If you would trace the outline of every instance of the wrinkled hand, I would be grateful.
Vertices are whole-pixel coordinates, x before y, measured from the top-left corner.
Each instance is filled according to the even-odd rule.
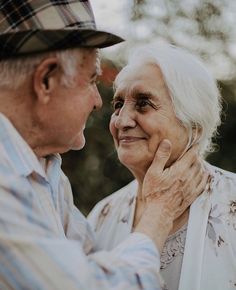
[[[142,191],[143,198],[148,202],[158,201],[165,209],[169,211],[170,215],[173,215],[173,219],[175,219],[181,215],[205,189],[209,177],[208,173],[204,171],[201,158],[199,157],[198,150],[198,146],[194,145],[190,150],[185,153],[182,158],[177,161],[171,166],[168,168],[164,168],[171,154],[171,143],[167,140],[163,140],[157,151],[153,161],[146,174],[144,179]]]
[[[156,153],[155,157],[146,174],[143,182],[142,193],[142,198],[146,201],[146,206],[142,216],[134,231],[143,233],[150,237],[154,242],[161,253],[164,244],[173,225],[174,220],[180,216],[204,190],[206,186],[208,178],[208,173],[204,172],[201,160],[198,155],[198,147],[194,146],[177,161],[168,168],[164,168],[171,154],[171,143],[167,140],[163,140],[160,145]]]

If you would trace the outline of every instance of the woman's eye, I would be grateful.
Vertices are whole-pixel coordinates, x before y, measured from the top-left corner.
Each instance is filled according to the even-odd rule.
[[[143,107],[144,106],[148,105],[149,104],[146,100],[142,100],[141,102],[140,100],[139,106]]]
[[[117,101],[113,102],[112,106],[113,104],[113,109],[116,110],[122,108],[123,104],[124,103],[120,101]]]
[[[140,99],[142,100],[138,100],[136,104],[137,107],[139,108],[143,108],[147,106],[148,105],[150,105],[150,102],[146,99]]]

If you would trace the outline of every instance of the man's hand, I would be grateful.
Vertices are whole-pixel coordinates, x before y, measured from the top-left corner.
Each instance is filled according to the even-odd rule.
[[[146,207],[143,215],[139,223],[135,229],[135,231],[142,232],[150,236],[156,243],[159,250],[161,250],[172,226],[175,219],[181,215],[204,190],[206,186],[208,178],[208,173],[205,173],[202,164],[201,160],[198,154],[198,147],[194,146],[180,159],[174,163],[170,168],[164,168],[171,154],[171,143],[167,140],[163,140],[160,145],[156,153],[155,157],[146,174],[144,179],[142,191],[143,199],[146,200]]]
[[[142,191],[143,197],[148,201],[157,199],[160,202],[167,203],[166,207],[168,206],[175,219],[181,215],[187,208],[204,190],[206,186],[208,178],[208,173],[204,172],[202,164],[202,160],[198,153],[198,146],[196,145],[186,152],[184,156],[173,164],[170,168],[164,168],[171,154],[171,143],[167,140],[163,140],[157,151],[154,159],[145,176]]]

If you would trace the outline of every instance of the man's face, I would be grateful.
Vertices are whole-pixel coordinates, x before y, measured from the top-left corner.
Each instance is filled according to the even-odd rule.
[[[83,148],[85,144],[84,131],[87,119],[94,108],[100,108],[102,105],[102,101],[96,85],[96,80],[98,72],[97,63],[97,54],[95,50],[82,50],[82,57],[78,65],[78,73],[75,75],[73,87],[67,87],[58,80],[58,84],[53,91],[50,97],[51,100],[47,106],[47,115],[44,121],[44,128],[46,123],[47,125],[45,135],[48,140],[45,140],[47,148],[53,148],[48,151],[62,153],[71,149],[76,150]]]

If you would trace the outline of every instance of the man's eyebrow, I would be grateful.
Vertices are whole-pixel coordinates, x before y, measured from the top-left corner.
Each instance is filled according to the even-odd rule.
[[[95,72],[91,75],[90,79],[93,79],[97,77],[97,75],[98,77],[97,72]]]
[[[90,80],[96,80],[99,75],[97,71],[96,72],[92,73],[92,76],[91,74]]]
[[[92,74],[90,78],[91,79],[95,79],[99,76],[102,75],[102,68],[101,70],[100,66],[96,66],[96,69]]]

